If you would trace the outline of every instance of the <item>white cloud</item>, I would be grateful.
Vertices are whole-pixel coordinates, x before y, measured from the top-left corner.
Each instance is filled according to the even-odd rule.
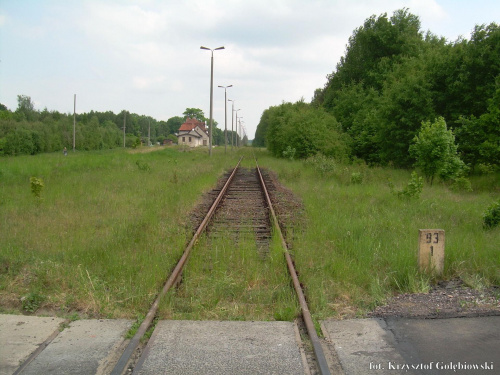
[[[52,109],[67,111],[71,105],[73,92],[78,94],[79,111],[128,109],[164,120],[181,114],[186,107],[198,107],[209,113],[210,52],[198,49],[202,45],[212,48],[224,45],[226,50],[214,52],[214,118],[221,124],[224,118],[224,91],[216,86],[234,84],[228,91],[228,98],[236,99],[252,139],[263,110],[284,101],[310,100],[315,89],[323,86],[343,54],[349,37],[370,15],[391,14],[397,9],[408,8],[410,12],[419,16],[424,30],[430,29],[438,34],[444,29],[450,36],[467,35],[477,21],[468,17],[472,6],[449,0],[186,0],[112,0],[104,1],[32,2],[28,10],[22,1],[3,2],[0,14],[2,61],[0,102],[11,108],[16,108],[16,94],[27,94]],[[494,0],[477,0],[494,15]]]
[[[165,81],[165,77],[163,76],[136,76],[132,78],[134,88],[141,90],[148,91],[161,89]]]

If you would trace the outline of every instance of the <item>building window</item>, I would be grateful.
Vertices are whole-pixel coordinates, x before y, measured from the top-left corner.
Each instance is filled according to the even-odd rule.
[[[206,146],[207,144],[207,140],[203,140],[203,145]]]
[[[190,136],[189,138],[189,142],[190,144],[192,140]]]
[[[185,137],[182,137],[182,142],[185,143]]]

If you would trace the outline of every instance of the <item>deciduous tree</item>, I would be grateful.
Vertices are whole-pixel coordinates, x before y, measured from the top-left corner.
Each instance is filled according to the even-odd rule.
[[[440,117],[433,122],[427,121],[422,122],[422,126],[412,145],[410,147],[410,153],[416,160],[415,166],[419,167],[428,181],[432,184],[434,177],[437,175],[443,179],[450,179],[458,176],[463,171],[465,166],[463,162],[459,157],[457,151],[457,146],[455,143],[455,137],[452,131],[448,130],[444,118]]]

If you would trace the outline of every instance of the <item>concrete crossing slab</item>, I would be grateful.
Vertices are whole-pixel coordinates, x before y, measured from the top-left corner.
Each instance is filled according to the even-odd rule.
[[[465,374],[498,374],[500,351],[500,316],[486,316],[483,317],[436,319],[378,318],[345,320],[329,320],[321,322],[323,332],[333,344],[345,375],[372,374],[411,374],[440,375],[461,373]]]
[[[381,375],[390,374],[396,374],[401,372],[388,368],[387,363],[405,363],[404,359],[396,348],[396,341],[391,331],[387,330],[387,323],[382,319],[377,319],[372,319],[327,320],[321,322],[322,330],[325,335],[333,344],[343,370],[346,375],[352,375],[376,373]],[[409,370],[406,374],[413,374]]]
[[[220,375],[227,374],[272,374],[301,375],[305,374],[304,358],[299,344],[300,340],[298,330],[295,324],[290,322],[213,321],[159,321],[153,334],[135,369],[134,374],[148,375],[169,374],[203,374],[207,375],[214,374]]]
[[[108,366],[117,356],[121,355],[125,334],[132,324],[130,320],[79,320],[71,323],[69,327],[63,330],[25,369],[21,374],[26,375],[53,374],[64,374],[81,375],[110,373]]]
[[[0,314],[0,375],[9,375],[14,373],[21,363],[25,360],[48,338],[57,331],[59,326],[65,319],[50,317],[44,317]]]

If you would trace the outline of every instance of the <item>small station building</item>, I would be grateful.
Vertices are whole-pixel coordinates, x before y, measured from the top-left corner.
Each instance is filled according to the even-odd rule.
[[[186,145],[190,147],[208,146],[209,136],[204,122],[202,122],[194,118],[187,118],[185,122],[181,125],[177,134],[178,140],[178,145]]]

